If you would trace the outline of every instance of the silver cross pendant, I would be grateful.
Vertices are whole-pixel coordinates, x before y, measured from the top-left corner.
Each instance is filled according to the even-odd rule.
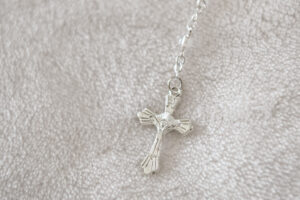
[[[145,158],[141,164],[145,174],[153,173],[157,171],[159,167],[159,158],[161,146],[163,135],[171,131],[175,130],[184,135],[186,135],[191,132],[193,128],[190,120],[186,119],[175,119],[173,116],[175,109],[179,103],[181,97],[182,91],[181,87],[182,83],[181,78],[175,77],[169,81],[169,94],[165,98],[165,110],[162,114],[157,114],[146,108],[141,112],[137,113],[139,120],[142,125],[154,125],[157,129],[156,137],[148,155]],[[175,80],[179,81],[179,87],[171,87],[170,85],[172,80]]]

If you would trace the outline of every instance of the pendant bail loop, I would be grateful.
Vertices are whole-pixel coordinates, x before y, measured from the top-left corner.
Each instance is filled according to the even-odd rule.
[[[174,76],[170,78],[168,82],[168,87],[169,91],[172,95],[179,96],[182,94],[182,80],[181,78],[177,76]]]

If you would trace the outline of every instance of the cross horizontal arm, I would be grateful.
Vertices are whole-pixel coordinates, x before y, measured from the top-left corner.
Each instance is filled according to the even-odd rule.
[[[181,134],[186,135],[192,131],[193,127],[191,121],[188,119],[179,119],[178,121],[177,119],[177,124],[174,129],[181,133]]]
[[[156,114],[150,110],[146,108],[143,111],[138,113],[137,115],[139,119],[141,124],[144,125],[153,125],[154,123],[154,119]]]

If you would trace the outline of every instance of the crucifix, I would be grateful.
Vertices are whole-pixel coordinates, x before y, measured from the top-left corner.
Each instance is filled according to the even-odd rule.
[[[171,131],[175,130],[179,132],[184,135],[187,135],[192,129],[192,125],[190,120],[186,119],[175,119],[172,115],[176,107],[179,102],[182,92],[182,81],[179,75],[182,70],[183,66],[185,62],[185,50],[187,42],[191,36],[192,31],[195,27],[197,22],[198,16],[203,10],[206,6],[206,0],[197,0],[195,10],[190,20],[187,25],[187,32],[180,41],[180,54],[176,58],[176,62],[174,68],[175,76],[170,79],[168,83],[169,91],[165,101],[165,110],[162,114],[157,114],[148,109],[147,108],[137,114],[141,124],[144,125],[154,125],[157,129],[157,133],[153,144],[149,153],[146,157],[141,164],[145,174],[157,172],[158,168],[159,157],[162,140],[163,135]],[[175,86],[171,86],[174,81],[180,82]]]
[[[172,115],[180,100],[182,91],[181,88],[182,83],[181,78],[175,77],[175,79],[180,82],[179,87],[171,87],[169,82],[169,94],[165,98],[165,111],[160,114],[156,114],[150,110],[146,108],[141,112],[140,111],[137,115],[141,124],[144,125],[154,125],[157,129],[156,137],[148,155],[145,158],[141,164],[145,174],[153,173],[157,171],[159,166],[159,159],[160,151],[162,140],[163,135],[171,131],[175,130],[183,135],[187,135],[193,128],[190,120],[186,119],[175,119]]]

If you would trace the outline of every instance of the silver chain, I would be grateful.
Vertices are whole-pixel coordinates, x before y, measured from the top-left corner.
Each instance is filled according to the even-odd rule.
[[[196,7],[196,8],[193,14],[186,27],[187,28],[187,32],[180,40],[180,49],[179,54],[180,55],[176,56],[176,60],[174,68],[175,76],[171,77],[168,82],[168,86],[170,93],[176,96],[180,96],[182,91],[182,80],[179,76],[179,75],[182,70],[183,66],[185,62],[185,55],[184,57],[185,50],[187,43],[191,36],[193,30],[196,26],[197,20],[199,16],[200,13],[202,13],[203,9],[206,8],[206,0],[197,0]]]
[[[185,50],[187,43],[191,36],[193,29],[196,27],[197,21],[198,18],[200,13],[202,13],[203,9],[206,8],[206,0],[197,0],[196,7],[196,8],[193,14],[186,27],[187,28],[187,32],[180,40],[180,49],[179,54],[180,55],[176,56],[176,60],[174,68],[175,76],[177,80],[179,78],[179,74],[182,70],[183,66],[185,62],[185,55],[184,57]],[[180,81],[181,83],[181,80]]]

